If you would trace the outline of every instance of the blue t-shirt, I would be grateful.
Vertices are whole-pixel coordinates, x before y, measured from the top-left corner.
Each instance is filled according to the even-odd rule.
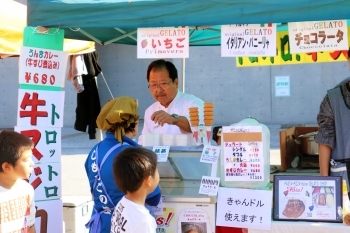
[[[85,163],[85,169],[89,180],[90,186],[90,191],[92,192],[94,199],[94,209],[92,215],[96,214],[95,213],[95,209],[98,212],[105,211],[105,213],[101,215],[101,220],[100,225],[101,233],[110,233],[112,211],[108,213],[121,199],[125,194],[118,189],[115,183],[113,176],[113,169],[112,167],[114,159],[123,149],[133,146],[140,146],[135,142],[127,137],[122,138],[124,141],[122,145],[116,149],[112,153],[106,160],[103,165],[100,171],[102,183],[103,183],[106,190],[113,203],[110,203],[108,197],[103,190],[102,186],[97,185],[93,188],[96,174],[97,176],[96,163],[96,156],[95,151],[97,144],[93,147],[88,156]],[[98,144],[98,164],[100,165],[105,154],[114,146],[121,143],[115,138],[114,133],[106,133],[106,138]],[[157,205],[160,201],[161,195],[159,186],[151,193],[147,196],[146,203],[153,206]]]

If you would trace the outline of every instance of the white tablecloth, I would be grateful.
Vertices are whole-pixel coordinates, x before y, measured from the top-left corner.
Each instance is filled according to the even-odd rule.
[[[264,230],[248,229],[248,233],[349,233],[350,231],[350,226],[347,226],[342,223],[329,223],[307,222],[303,222],[297,221],[299,222],[291,221],[272,221],[271,228],[271,230],[269,231]]]

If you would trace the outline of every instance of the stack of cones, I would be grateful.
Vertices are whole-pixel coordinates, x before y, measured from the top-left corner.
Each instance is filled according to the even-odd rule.
[[[198,141],[198,132],[199,118],[199,114],[198,107],[193,107],[189,108],[190,121],[191,127],[192,132],[196,142],[197,145]]]
[[[204,123],[206,127],[206,133],[208,144],[210,144],[211,136],[212,125],[214,120],[213,111],[213,103],[211,102],[205,102],[204,105]]]

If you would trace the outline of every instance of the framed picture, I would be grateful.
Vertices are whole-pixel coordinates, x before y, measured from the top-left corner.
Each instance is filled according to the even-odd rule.
[[[338,206],[342,207],[342,177],[320,176],[300,176],[274,175],[273,200],[274,200],[273,211],[273,219],[276,220],[306,221],[329,222],[342,222],[342,220],[338,213]]]

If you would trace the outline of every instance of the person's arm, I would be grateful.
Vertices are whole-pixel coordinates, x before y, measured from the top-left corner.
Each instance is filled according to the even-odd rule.
[[[30,227],[30,233],[36,233],[35,225],[34,225]]]
[[[183,131],[187,133],[191,133],[192,132],[188,119],[184,116],[179,116],[176,125],[177,126],[179,127],[181,131]],[[175,120],[175,116],[174,118],[173,116],[174,120],[173,123]]]
[[[331,108],[329,100],[328,95],[326,95],[320,106],[320,110],[317,117],[318,126],[319,126],[317,135],[315,136],[315,140],[319,145],[319,158],[320,176],[329,176],[329,171],[331,155],[332,148],[334,147],[335,141],[335,128],[332,108]]]
[[[328,145],[320,144],[319,145],[319,157],[320,175],[323,176],[329,176],[329,170],[331,154],[331,149]]]
[[[158,125],[162,126],[165,124],[167,124],[172,125],[176,122],[176,123],[175,125],[179,127],[180,129],[181,130],[188,133],[192,133],[191,128],[187,118],[184,116],[179,116],[177,120],[177,122],[175,117],[162,110],[161,110],[154,112],[151,117],[151,120],[158,124]]]

